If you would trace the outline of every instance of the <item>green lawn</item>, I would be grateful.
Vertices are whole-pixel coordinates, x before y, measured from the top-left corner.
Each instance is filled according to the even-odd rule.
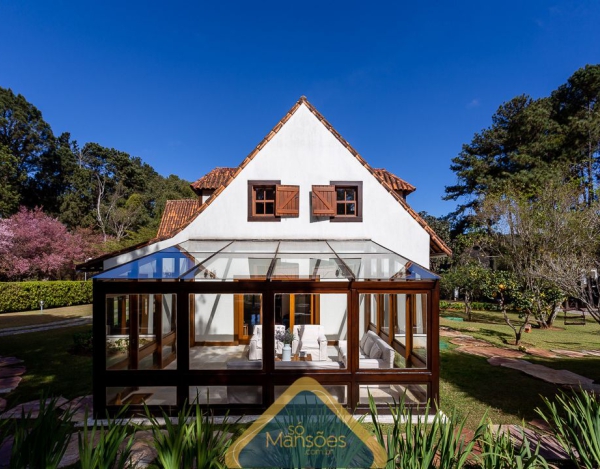
[[[87,356],[80,356],[69,353],[69,349],[73,346],[73,334],[89,330],[91,326],[78,326],[80,327],[61,328],[48,331],[15,335],[0,338],[0,356],[14,356],[23,360],[27,370],[18,388],[7,396],[9,408],[20,403],[38,399],[42,391],[54,395],[61,395],[67,398],[73,398],[77,396],[91,394],[92,384],[92,358]]]
[[[0,314],[0,330],[8,328],[46,324],[72,318],[84,317],[92,315],[92,304],[82,305],[59,308],[47,309],[42,312],[38,311],[33,311],[9,313],[4,313]]]
[[[489,365],[486,358],[469,355],[455,351],[456,346],[449,344],[448,349],[441,351],[441,380],[440,385],[441,405],[444,411],[450,412],[455,406],[461,416],[468,416],[468,427],[474,428],[486,410],[492,421],[498,424],[520,424],[522,420],[528,421],[536,417],[534,409],[541,404],[540,395],[550,397],[557,392],[557,387],[514,370]],[[590,321],[584,326],[565,326],[560,316],[551,329],[533,329],[531,333],[523,334],[521,346],[552,350],[584,350],[589,349],[600,350],[600,325]],[[442,312],[441,325],[460,331],[479,339],[485,340],[495,345],[515,350],[514,333],[505,322],[500,312],[474,312],[472,322],[445,320],[444,316],[465,317],[464,313],[450,311]],[[536,358],[526,354],[523,358],[535,363],[555,369],[565,369],[600,382],[600,358],[574,358],[560,357],[549,359]],[[510,313],[511,319],[520,324],[517,314]],[[451,338],[442,338],[447,344]]]

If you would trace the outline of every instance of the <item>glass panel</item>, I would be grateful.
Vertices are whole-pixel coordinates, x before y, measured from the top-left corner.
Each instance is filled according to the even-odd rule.
[[[336,189],[336,200],[341,201],[345,200],[344,199],[344,193],[345,193],[344,189],[338,188],[340,189]]]
[[[202,405],[235,404],[262,404],[262,386],[191,386],[189,389],[189,402],[193,403],[197,402]]]
[[[190,326],[192,339],[190,350],[190,369],[262,369],[262,329],[261,310],[262,296],[258,294],[253,295],[235,294],[190,294],[191,308],[190,314],[193,319]],[[248,341],[248,334],[252,334]]]
[[[270,266],[273,258],[272,255],[261,256],[260,254],[254,254],[220,253],[207,261],[193,274],[196,281],[227,280],[258,278],[266,278]],[[185,278],[191,278],[191,274]]]
[[[341,280],[345,281],[349,278],[349,274],[343,264],[334,256],[319,254],[281,254],[276,260],[275,266],[271,277],[277,279],[293,278],[318,279]]]
[[[148,387],[106,387],[106,405],[112,406],[129,405],[141,405],[145,404],[151,406],[155,405],[160,406],[177,404],[176,391],[176,387]]]
[[[115,370],[124,369],[176,369],[176,295],[152,295],[144,294],[142,295],[108,295],[106,299],[106,332],[107,369]]]
[[[369,240],[338,241],[327,241],[334,251],[338,254],[358,253],[359,254],[373,254],[377,253],[386,254],[393,254],[391,251]]]
[[[310,253],[319,254],[317,253],[331,254],[332,250],[325,241],[281,241],[280,246],[279,244],[278,254],[301,253]]]
[[[369,385],[359,385],[359,404],[365,405],[369,405],[369,394],[375,403],[385,405],[397,403],[403,400],[406,405],[416,405],[425,404],[428,399],[428,388],[427,384],[407,384],[403,385],[397,384],[369,384]]]
[[[350,215],[355,215],[355,204],[353,203],[346,205],[347,210],[347,214]]]
[[[267,202],[265,205],[265,213],[268,214],[274,214],[274,203],[270,202]]]
[[[342,369],[347,367],[347,333],[348,327],[347,294],[276,294],[274,299],[275,303],[275,353],[275,369]],[[286,330],[290,343],[286,339]]]
[[[230,245],[228,246],[221,252],[226,253],[263,253],[265,254],[272,253],[274,254],[277,248],[279,243],[276,241],[235,241]]]
[[[359,294],[359,302],[360,324],[369,325],[370,330],[361,334],[359,357],[359,367],[364,369],[387,368],[427,368],[427,347],[428,343],[427,328],[427,294],[402,294],[382,293],[380,294]],[[375,321],[379,318],[383,319],[380,325],[381,334],[377,334],[377,325]],[[389,342],[388,334],[393,334],[393,347]],[[376,297],[378,302],[373,302]]]
[[[218,251],[224,247],[231,243],[231,241],[223,240],[188,240],[180,244],[181,248],[185,250],[190,253],[208,253],[212,255],[213,253]],[[209,256],[205,256],[205,258]]]
[[[158,279],[177,278],[195,265],[209,256],[209,254],[203,255],[199,254],[199,259],[177,247],[171,247],[161,251],[125,264],[97,275],[93,278],[100,279]]]
[[[347,386],[343,385],[321,385],[338,403],[343,404],[347,404],[347,394],[348,396]],[[275,399],[278,399],[288,388],[288,386],[274,386],[274,391]]]
[[[260,203],[256,203],[256,206],[255,213],[260,215],[265,213],[264,210],[264,204]]]
[[[405,366],[412,368],[425,368],[427,365],[427,294],[399,294],[397,297],[397,309],[394,328],[394,339],[401,347],[404,351]]]

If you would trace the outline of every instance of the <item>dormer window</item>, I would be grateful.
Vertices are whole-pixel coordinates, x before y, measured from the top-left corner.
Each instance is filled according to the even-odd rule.
[[[248,181],[248,221],[280,221],[282,217],[299,217],[299,186],[281,185],[279,181],[258,181]]]

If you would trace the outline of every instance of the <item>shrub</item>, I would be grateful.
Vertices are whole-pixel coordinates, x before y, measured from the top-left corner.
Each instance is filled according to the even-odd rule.
[[[40,309],[40,301],[44,301],[44,308],[51,308],[69,306],[83,304],[88,304],[92,302],[92,281],[33,281],[29,282],[0,282],[0,313],[5,312],[12,312],[36,310]]]

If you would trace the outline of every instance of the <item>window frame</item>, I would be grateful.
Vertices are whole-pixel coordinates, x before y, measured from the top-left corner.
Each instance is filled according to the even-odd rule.
[[[282,217],[276,216],[276,187],[281,184],[281,180],[248,180],[248,222],[280,222]],[[255,194],[256,196],[255,188],[262,188],[264,187],[272,188],[275,194],[275,197],[273,201],[274,206],[273,209],[273,214],[255,214]]]
[[[334,186],[337,195],[337,189],[350,188],[355,189],[356,199],[356,211],[355,215],[337,215],[337,198],[335,202],[336,210],[336,215],[330,218],[331,222],[363,222],[363,209],[362,205],[363,193],[363,181],[330,181],[330,185]]]

